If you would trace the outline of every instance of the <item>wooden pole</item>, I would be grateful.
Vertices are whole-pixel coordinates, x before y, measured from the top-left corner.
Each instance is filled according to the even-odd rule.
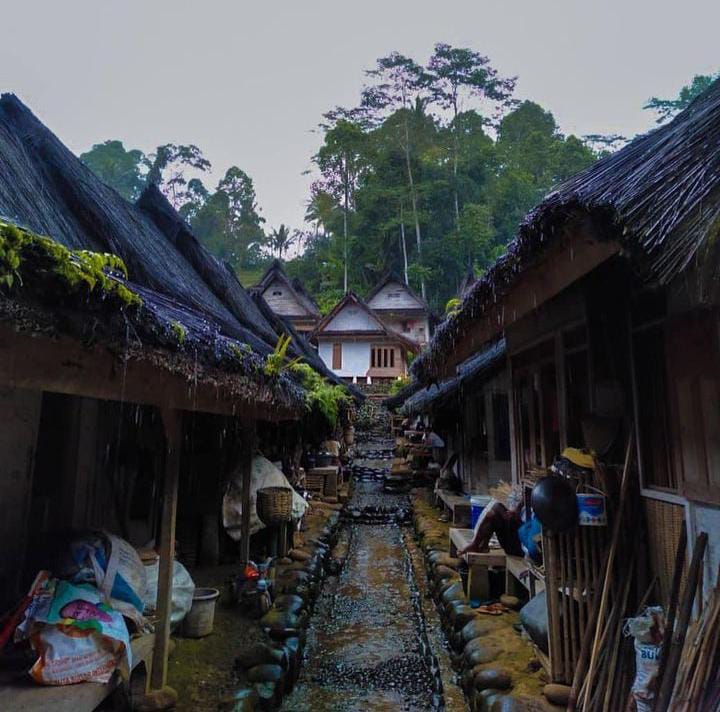
[[[165,464],[164,483],[159,556],[159,568],[157,610],[158,618],[156,630],[151,680],[151,688],[157,690],[166,687],[167,679],[173,568],[180,460],[182,429],[182,415],[180,411],[167,409],[162,411],[162,418],[165,430],[167,445]]]
[[[676,680],[676,675],[680,661],[683,647],[688,629],[699,578],[708,537],[707,533],[703,532],[696,538],[692,559],[678,612],[677,624],[672,634],[670,648],[667,654],[666,666],[655,706],[655,710],[668,710]]]
[[[626,501],[629,491],[630,472],[634,439],[634,430],[631,430],[628,440],[622,481],[621,485],[619,505],[614,524],[612,538],[605,570],[605,574],[597,621],[598,628],[590,655],[590,660],[586,682],[588,698],[592,691],[595,676],[597,660],[599,649],[599,632],[605,621],[605,616],[613,575],[615,560],[619,546],[625,515]]]
[[[255,423],[251,422],[248,426],[244,434],[241,472],[242,474],[242,509],[241,536],[240,555],[242,563],[247,563],[250,559],[250,514],[251,500],[250,493],[252,474],[252,463],[254,452],[256,445],[256,434]]]
[[[657,680],[661,686],[667,665],[667,659],[671,644],[681,587],[687,546],[687,530],[684,521],[683,522],[677,546],[670,596],[667,606],[667,614],[663,639],[660,650],[660,662]]]

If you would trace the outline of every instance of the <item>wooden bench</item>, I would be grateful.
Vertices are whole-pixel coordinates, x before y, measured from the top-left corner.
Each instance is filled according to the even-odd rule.
[[[469,571],[467,590],[468,598],[482,601],[490,599],[489,568],[506,568],[506,553],[500,548],[495,548],[485,552],[468,552],[460,557],[467,563]],[[449,532],[450,542],[450,556],[457,556],[459,551],[466,547],[473,540],[473,530],[462,528],[450,528]]]
[[[452,524],[459,528],[464,528],[470,526],[471,520],[471,508],[469,496],[456,495],[440,489],[437,493],[438,498],[442,501],[446,509],[450,511],[452,515]]]
[[[120,683],[119,672],[115,673],[110,681],[104,684],[90,682],[60,686],[46,686],[35,684],[25,672],[20,676],[4,671],[0,674],[0,708],[8,711],[41,712],[92,712],[117,689]],[[151,671],[152,657],[155,636],[151,633],[134,638],[131,643],[133,671],[130,680],[130,692],[132,701],[136,703],[146,693]]]
[[[538,593],[542,592],[545,588],[544,577],[533,564],[524,557],[508,555],[506,565],[506,592],[513,594],[513,578],[530,593],[530,597],[534,597]]]

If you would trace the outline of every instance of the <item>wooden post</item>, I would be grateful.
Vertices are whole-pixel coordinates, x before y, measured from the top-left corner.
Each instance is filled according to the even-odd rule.
[[[242,507],[241,540],[240,556],[243,563],[247,563],[250,559],[250,492],[252,473],[252,463],[256,442],[256,438],[255,421],[247,425],[246,433],[243,438],[242,469]]]
[[[173,568],[181,444],[182,432],[182,416],[180,411],[167,409],[161,412],[167,441],[159,554],[159,569],[156,631],[151,680],[151,688],[157,690],[166,687],[167,677]]]

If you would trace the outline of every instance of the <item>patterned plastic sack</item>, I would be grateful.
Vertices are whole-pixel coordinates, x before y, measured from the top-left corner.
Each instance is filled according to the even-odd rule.
[[[87,584],[75,584],[50,578],[33,600],[17,633],[18,638],[27,637],[39,657],[29,672],[31,676],[38,684],[63,685],[89,681],[103,683],[109,681],[117,668],[126,679],[132,664],[129,636],[122,614],[104,602],[104,597],[94,586]]]

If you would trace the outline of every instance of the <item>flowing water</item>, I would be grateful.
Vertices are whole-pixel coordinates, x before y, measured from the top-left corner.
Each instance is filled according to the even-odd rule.
[[[362,448],[375,459],[355,460],[356,470],[366,478],[356,480],[353,495],[347,509],[348,517],[340,533],[339,547],[348,551],[340,575],[328,578],[317,603],[309,626],[304,667],[295,689],[286,699],[282,709],[288,712],[330,712],[410,710],[435,710],[444,708],[442,673],[434,649],[429,640],[416,573],[408,546],[408,529],[397,520],[395,513],[407,512],[409,505],[407,495],[384,493],[377,475],[383,469],[389,469],[390,459],[386,441],[366,443]],[[436,630],[429,637],[437,642]]]

